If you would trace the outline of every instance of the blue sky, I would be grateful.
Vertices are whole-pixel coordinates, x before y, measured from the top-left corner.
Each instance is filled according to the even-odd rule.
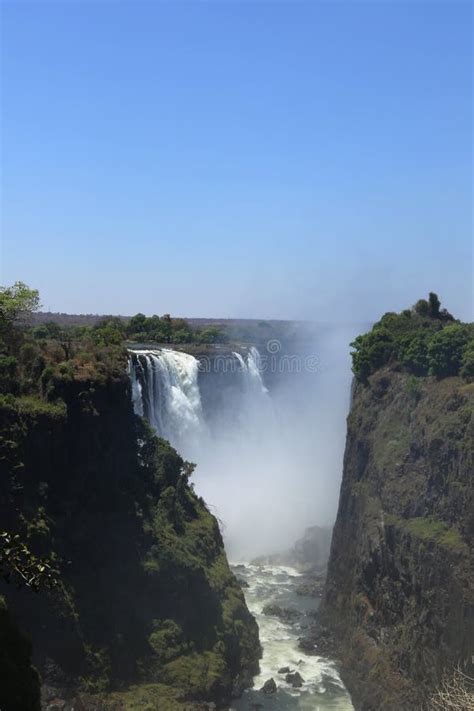
[[[403,307],[435,289],[449,309],[464,318],[472,318],[472,255],[471,114],[472,30],[470,2],[256,2],[94,2],[70,2],[3,2],[3,105],[3,193],[2,284],[21,279],[40,289],[44,307],[50,310],[130,314],[138,311],[200,316],[362,320]]]

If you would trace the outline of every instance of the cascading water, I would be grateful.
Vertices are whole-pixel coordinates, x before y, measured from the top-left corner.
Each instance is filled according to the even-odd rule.
[[[129,365],[135,414],[144,415],[159,435],[168,440],[186,457],[195,457],[200,461],[199,455],[205,443],[209,445],[209,438],[212,429],[217,438],[226,436],[219,426],[223,419],[232,437],[238,430],[250,437],[257,430],[256,420],[271,417],[271,401],[260,371],[260,356],[256,347],[251,347],[246,358],[236,352],[232,354],[239,364],[238,374],[240,381],[235,402],[227,401],[228,413],[221,413],[213,424],[205,422],[198,379],[199,373],[199,361],[192,355],[170,349],[150,350],[132,350]],[[227,426],[233,417],[232,428]]]
[[[132,399],[134,411],[137,415],[143,416],[144,414],[142,392],[142,385],[137,376],[136,368],[139,367],[143,374],[143,368],[139,360],[137,360],[136,365],[130,357],[128,365],[128,370],[131,383],[132,393]]]
[[[130,369],[131,371],[132,393],[135,412],[145,416],[160,436],[168,440],[185,456],[193,455],[200,440],[205,433],[205,426],[198,383],[198,361],[194,356],[169,349],[160,350],[136,350],[132,352]]]
[[[260,355],[257,349],[252,346],[249,350],[247,358],[247,362],[245,362],[241,354],[234,352],[232,353],[239,362],[241,371],[244,375],[244,380],[246,391],[253,392],[263,395],[268,395],[268,390],[264,385],[260,369]]]
[[[289,392],[268,391],[263,381],[260,354],[253,346],[244,356],[236,352],[232,356],[232,367],[227,371],[200,372],[198,360],[190,355],[168,349],[131,351],[130,372],[135,413],[145,416],[159,435],[169,440],[181,454],[198,465],[193,477],[197,490],[223,521],[227,552],[235,559],[248,560],[258,553],[267,553],[287,547],[306,526],[315,522],[318,499],[308,492],[309,474],[316,483],[325,463],[323,452],[327,450],[328,434],[335,427],[327,414],[328,397],[317,399],[312,374],[292,380]],[[247,602],[258,619],[264,654],[255,691],[249,692],[234,707],[236,711],[264,704],[270,711],[313,710],[350,711],[352,705],[332,661],[323,657],[307,654],[297,647],[306,609],[294,591],[297,572],[263,566],[245,565],[238,570],[250,586],[245,591]],[[262,615],[262,607],[269,602],[288,604],[302,610],[297,625]],[[301,671],[304,683],[301,689],[292,688],[277,671],[286,664]],[[257,690],[270,676],[276,680],[278,692],[269,697]],[[337,372],[338,379],[326,378],[330,403],[340,380]],[[309,405],[318,402],[319,421]],[[319,482],[319,492],[325,491]]]

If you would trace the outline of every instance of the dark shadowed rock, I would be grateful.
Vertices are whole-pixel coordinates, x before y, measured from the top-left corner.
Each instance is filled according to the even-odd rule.
[[[273,616],[287,622],[292,622],[301,616],[301,612],[293,608],[283,608],[276,604],[267,604],[262,610],[262,614],[269,616]]]
[[[304,680],[297,670],[296,672],[292,673],[288,673],[285,678],[286,682],[292,685],[293,688],[299,688],[303,685]]]
[[[317,598],[321,598],[323,594],[325,581],[325,574],[319,574],[317,575],[312,575],[305,578],[297,587],[295,591],[297,595]]]
[[[287,674],[291,671],[289,666],[287,666],[280,668],[278,671],[279,674]]]
[[[266,681],[261,689],[262,692],[266,694],[272,694],[276,692],[277,691],[277,687],[275,682],[273,678],[270,678],[270,679]]]

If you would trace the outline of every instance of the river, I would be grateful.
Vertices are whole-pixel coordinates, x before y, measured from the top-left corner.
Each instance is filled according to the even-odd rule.
[[[309,711],[354,711],[350,697],[341,680],[334,661],[316,654],[307,654],[298,648],[298,640],[311,623],[310,612],[317,609],[319,601],[314,598],[296,595],[296,587],[305,578],[293,568],[282,566],[240,565],[233,566],[235,574],[249,585],[244,590],[248,606],[258,622],[263,653],[260,663],[260,674],[254,680],[254,688],[245,692],[241,698],[232,703],[233,711],[247,711],[260,708],[270,711],[279,711],[299,709]],[[273,616],[262,614],[262,609],[269,604],[276,604],[283,608],[296,610],[301,614],[290,621]],[[288,666],[292,672],[298,671],[304,681],[301,688],[295,688],[285,681],[285,674],[278,671]],[[277,691],[272,694],[263,693],[260,689],[272,677],[276,683]]]

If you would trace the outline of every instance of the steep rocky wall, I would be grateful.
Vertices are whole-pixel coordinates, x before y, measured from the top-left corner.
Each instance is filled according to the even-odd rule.
[[[257,669],[260,651],[257,626],[246,607],[241,589],[228,567],[218,523],[189,484],[190,469],[167,443],[152,436],[144,422],[133,415],[128,380],[124,372],[100,378],[70,376],[52,379],[49,388],[51,403],[27,398],[4,398],[0,405],[1,470],[0,503],[2,529],[18,533],[34,553],[51,558],[59,570],[60,584],[54,591],[42,590],[37,593],[0,582],[0,592],[14,609],[22,628],[32,637],[34,662],[46,686],[46,695],[81,696],[82,706],[99,703],[100,709],[133,707],[157,708],[166,697],[169,709],[188,700],[225,701],[248,685]],[[0,693],[1,711],[14,711],[14,705]],[[23,711],[37,708],[32,704]]]
[[[474,432],[473,423],[474,385],[455,377],[438,380],[434,378],[416,378],[384,367],[370,377],[368,383],[355,385],[348,425],[343,477],[338,514],[333,536],[323,610],[338,638],[344,674],[357,709],[393,711],[420,709],[440,680],[443,671],[459,664],[471,675],[474,650],[474,584],[472,543],[474,536],[473,453]]]

